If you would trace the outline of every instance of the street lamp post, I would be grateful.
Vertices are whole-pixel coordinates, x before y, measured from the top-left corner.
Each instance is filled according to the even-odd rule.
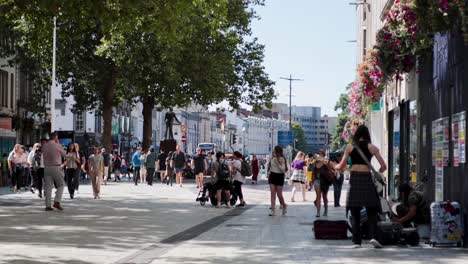
[[[291,73],[289,78],[281,77],[279,79],[288,80],[290,84],[289,91],[289,125],[291,132],[292,130],[292,82],[295,81],[303,81],[303,79],[293,79]]]
[[[51,120],[50,118],[51,124],[51,132],[55,131],[55,100],[56,80],[56,16],[54,16],[53,21],[53,48],[52,53],[52,82],[50,92],[50,104]]]

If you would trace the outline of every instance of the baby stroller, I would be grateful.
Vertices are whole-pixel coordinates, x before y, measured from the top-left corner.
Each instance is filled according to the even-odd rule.
[[[200,203],[200,205],[204,206],[207,201],[209,201],[210,193],[210,189],[214,188],[213,187],[211,183],[205,183],[201,189],[200,190],[198,196],[197,195],[196,201]]]

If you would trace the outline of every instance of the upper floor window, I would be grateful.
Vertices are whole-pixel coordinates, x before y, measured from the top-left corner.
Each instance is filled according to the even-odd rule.
[[[0,71],[0,96],[1,94],[0,102],[0,106],[7,107],[8,107],[8,84],[8,76],[9,78],[8,72],[1,70]]]
[[[75,113],[75,131],[82,132],[86,131],[85,130],[85,114],[82,112],[79,112]]]

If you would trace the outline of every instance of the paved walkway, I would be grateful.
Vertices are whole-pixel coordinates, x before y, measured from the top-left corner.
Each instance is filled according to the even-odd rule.
[[[389,247],[379,250],[369,248],[351,249],[351,241],[314,240],[312,228],[315,212],[312,202],[290,203],[287,216],[268,217],[269,191],[264,181],[261,185],[245,185],[244,189],[249,207],[242,209],[214,209],[211,205],[201,206],[194,201],[197,193],[193,183],[185,184],[183,188],[156,185],[151,187],[145,185],[135,186],[129,183],[111,183],[103,188],[103,198],[99,200],[91,199],[90,185],[82,186],[76,200],[64,199],[65,212],[43,212],[43,201],[29,193],[0,195],[0,264],[7,263],[29,264],[36,263],[75,263],[79,264],[98,263],[246,263],[407,263],[468,263],[468,251],[464,249],[451,249],[431,248],[425,245],[418,247]],[[329,219],[344,219],[344,209],[330,207]],[[315,195],[308,191],[308,201],[314,200]],[[289,185],[285,197],[290,200]],[[333,198],[333,191],[328,195]]]

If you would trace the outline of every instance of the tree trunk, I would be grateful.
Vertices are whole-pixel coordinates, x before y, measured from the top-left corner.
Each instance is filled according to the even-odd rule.
[[[111,65],[110,68],[108,79],[105,81],[103,89],[102,100],[102,110],[103,126],[102,143],[109,153],[112,151],[112,112],[113,102],[115,90],[116,78],[115,65]]]
[[[143,149],[148,149],[152,144],[152,112],[154,108],[155,102],[153,97],[152,97],[147,96],[143,98],[143,110],[142,112],[144,120],[143,121]]]

